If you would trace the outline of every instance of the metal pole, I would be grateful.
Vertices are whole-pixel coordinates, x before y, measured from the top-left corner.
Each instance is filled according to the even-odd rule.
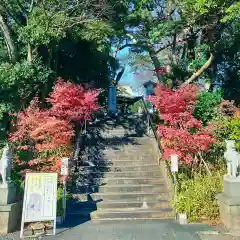
[[[66,181],[64,178],[63,183],[63,193],[62,200],[63,214],[63,221],[65,221],[66,215]]]
[[[176,174],[178,173],[174,172],[173,171],[174,183],[174,204],[177,198],[177,175]],[[175,218],[177,221],[177,214],[175,214]]]

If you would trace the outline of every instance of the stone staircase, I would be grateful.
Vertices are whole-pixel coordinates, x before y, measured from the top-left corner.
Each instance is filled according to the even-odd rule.
[[[82,165],[82,172],[88,172],[87,180],[80,186],[72,189],[72,193],[73,200],[68,203],[68,212],[69,216],[98,220],[146,219],[174,219],[174,213],[170,203],[169,190],[165,181],[164,172],[159,165],[159,158],[154,138],[144,135],[139,137],[136,130],[122,123],[105,129],[101,134],[102,150],[100,159],[92,164]],[[136,123],[132,117],[132,126]]]

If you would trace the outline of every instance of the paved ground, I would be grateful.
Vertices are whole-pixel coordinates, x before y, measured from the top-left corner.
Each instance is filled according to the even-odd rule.
[[[83,224],[79,226],[66,231],[60,232],[54,237],[50,237],[47,239],[70,240],[108,240],[145,240],[149,239],[154,240],[196,240],[200,238],[196,232],[192,229],[182,227],[172,222],[160,221],[146,221],[135,221],[107,222],[98,223],[88,222]]]
[[[84,223],[76,227],[69,229],[58,229],[58,234],[53,237],[49,237],[46,239],[71,240],[128,240],[198,240],[202,239],[207,240],[228,240],[233,239],[230,235],[217,235],[212,231],[213,235],[200,234],[205,232],[211,233],[212,229],[206,225],[198,225],[200,224],[182,226],[173,221],[164,221],[138,220],[134,221],[134,220],[129,221],[125,221],[117,222],[116,221],[112,222],[108,221],[99,223],[89,222]]]
[[[174,221],[154,220],[134,220],[118,221],[94,222],[90,221],[78,223],[80,225],[76,225],[76,221],[68,221],[69,225],[68,226],[58,227],[56,236],[48,236],[43,239],[50,240],[240,240],[240,238],[234,238],[228,234],[217,234],[217,232],[212,230],[208,225],[196,224],[184,225],[180,225]],[[0,240],[20,240],[19,236],[19,232],[5,236],[0,236]]]

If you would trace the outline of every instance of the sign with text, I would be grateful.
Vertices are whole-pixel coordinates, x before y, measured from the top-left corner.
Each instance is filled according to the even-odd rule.
[[[54,221],[54,226],[56,221],[57,199],[57,180],[58,176],[57,173],[27,173],[25,181],[25,188],[23,206],[21,229],[21,238],[23,234],[24,223],[34,222],[49,221]]]

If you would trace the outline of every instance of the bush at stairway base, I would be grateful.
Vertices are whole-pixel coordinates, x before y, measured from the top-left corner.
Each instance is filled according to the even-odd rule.
[[[31,104],[23,111],[12,115],[16,117],[13,123],[13,132],[9,134],[9,139],[14,145],[14,155],[15,155],[13,163],[14,171],[16,176],[20,173],[21,176],[28,172],[55,172],[59,173],[61,168],[61,158],[71,156],[73,149],[73,145],[72,141],[75,134],[74,125],[79,125],[91,119],[92,116],[100,107],[97,102],[99,91],[94,89],[92,90],[85,90],[83,86],[61,80],[57,81],[54,89],[47,100],[52,104],[49,108],[41,108],[41,102],[39,102],[38,98],[34,98]]]
[[[175,209],[180,213],[186,213],[190,222],[197,221],[211,220],[219,218],[219,209],[216,197],[217,193],[221,192],[223,183],[223,172],[214,172],[213,176],[205,175],[197,175],[191,179],[186,179],[184,174],[179,174],[179,179],[178,194],[176,200],[174,204]]]

